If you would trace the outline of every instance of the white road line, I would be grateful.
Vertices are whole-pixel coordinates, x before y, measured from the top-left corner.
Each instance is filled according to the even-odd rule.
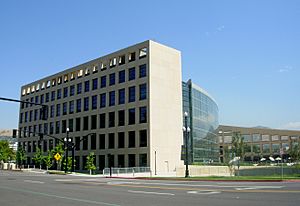
[[[189,191],[186,193],[193,194],[200,194],[205,195],[218,194],[222,192],[217,191]]]
[[[142,191],[132,190],[128,190],[128,192],[133,193],[138,193],[147,194],[162,195],[166,195],[173,196],[176,194],[170,193],[164,193],[154,192]]]
[[[44,184],[45,182],[38,181],[30,180],[24,180],[24,182],[31,183],[40,184]]]

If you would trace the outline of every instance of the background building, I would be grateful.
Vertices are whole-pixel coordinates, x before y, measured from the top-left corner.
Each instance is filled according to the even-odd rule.
[[[18,144],[16,139],[12,137],[12,129],[10,130],[6,129],[4,130],[0,130],[0,142],[1,140],[8,141],[9,143],[10,148],[11,148],[15,151],[17,151],[17,148]]]
[[[271,156],[275,158],[281,155],[280,151],[282,148],[283,154],[283,158],[286,159],[288,158],[287,151],[293,144],[297,144],[300,135],[300,131],[282,130],[273,129],[265,128],[251,128],[241,127],[229,126],[219,125],[219,131],[220,157],[221,162],[225,161],[226,155],[226,148],[231,147],[232,136],[234,132],[239,132],[244,139],[245,144],[246,142],[245,153],[244,161],[259,161],[263,157],[267,159]]]
[[[198,86],[194,84],[190,79],[186,82],[182,82],[183,98],[183,113],[188,111],[188,124],[191,130],[190,134],[189,149],[189,157],[190,163],[219,161],[219,150],[217,130],[219,125],[218,122],[218,107],[215,100],[204,90]]]
[[[76,146],[76,170],[85,170],[86,157],[92,150],[96,156],[96,166],[101,170],[109,165],[109,156],[112,167],[151,167],[152,172],[156,169],[156,173],[173,171],[176,166],[182,165],[180,158],[180,150],[182,143],[182,101],[181,78],[181,55],[179,51],[152,41],[146,41],[135,45],[71,68],[23,86],[21,90],[21,100],[49,105],[48,118],[45,122],[41,117],[40,107],[22,103],[20,110],[20,117],[19,128],[22,132],[18,140],[20,146],[24,147],[28,154],[28,163],[32,163],[32,157],[37,147],[41,147],[43,151],[47,152],[60,142],[46,136],[41,142],[36,133],[45,133],[62,139],[66,137],[67,127],[70,131],[69,135]],[[82,137],[92,132],[97,135],[89,135],[86,141],[81,141]]]

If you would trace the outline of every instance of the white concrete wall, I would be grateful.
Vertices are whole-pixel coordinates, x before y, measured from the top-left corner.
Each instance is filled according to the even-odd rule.
[[[150,120],[150,165],[154,175],[155,172],[155,158],[156,160],[156,167],[157,173],[163,173],[174,172],[176,167],[183,165],[183,161],[180,160],[181,154],[181,145],[183,144],[182,129],[182,92],[181,61],[181,54],[178,50],[150,41],[149,44],[149,88]],[[156,159],[155,156],[155,150],[156,152]]]

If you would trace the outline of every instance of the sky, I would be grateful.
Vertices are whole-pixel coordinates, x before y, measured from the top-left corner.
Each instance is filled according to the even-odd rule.
[[[191,79],[195,83],[207,91],[219,104],[219,124],[250,127],[257,126],[263,126],[272,128],[300,130],[300,78],[300,0],[253,0],[249,1],[231,0],[224,1],[210,0],[154,0],[148,1],[132,0],[124,1],[120,0],[110,1],[89,0],[85,1],[74,0],[28,1],[2,0],[0,6],[0,97],[5,97],[19,99],[21,86],[47,76],[96,58],[140,42],[150,39],[180,50],[182,55],[182,76],[183,80]],[[17,128],[19,104],[0,101],[0,129]]]

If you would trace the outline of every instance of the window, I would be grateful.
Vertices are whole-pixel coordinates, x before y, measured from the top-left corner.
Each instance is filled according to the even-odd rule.
[[[66,131],[66,126],[67,128],[66,121],[67,120],[62,120],[62,133],[65,133]]]
[[[75,150],[78,151],[81,149],[80,146],[80,137],[75,137]]]
[[[136,57],[135,59],[135,52],[131,52],[133,53],[129,53],[128,58],[129,63],[130,62],[135,61]]]
[[[99,169],[101,172],[105,167],[105,155],[99,155],[98,158],[99,156],[98,160],[100,161],[98,161]]]
[[[142,167],[146,167],[147,165],[147,154],[146,153],[144,154],[140,154],[139,157],[139,166]]]
[[[93,67],[93,71],[92,69],[93,73],[97,73],[98,71],[98,67],[99,66],[95,65]]]
[[[99,134],[99,149],[105,149],[105,134]]]
[[[120,104],[124,104],[125,102],[125,89],[119,89],[119,97],[118,102],[119,106]]]
[[[141,130],[139,131],[140,141],[140,147],[147,147],[147,130]]]
[[[92,129],[97,129],[97,115],[92,115],[91,118],[91,129],[94,130]]]
[[[45,94],[45,101],[48,102],[49,102],[49,92]]]
[[[147,55],[147,48],[145,47],[139,50],[139,58],[141,59],[146,57]]]
[[[107,69],[107,65],[106,62],[101,62],[101,71],[103,71]]]
[[[35,103],[37,103],[38,105],[39,101],[39,96],[35,96]],[[55,93],[54,92],[54,94],[55,94]],[[54,98],[55,100],[55,97]],[[27,100],[26,99],[26,101],[27,101]]]
[[[105,128],[106,127],[105,114],[106,113],[102,113],[101,115],[100,113],[100,122],[99,120],[100,124],[100,126],[99,124],[100,128]]]
[[[65,99],[68,95],[68,87],[65,87],[63,90],[63,96]]]
[[[35,122],[38,118],[38,109],[35,109],[34,112],[34,120]],[[54,117],[54,106],[52,106],[54,105],[50,106],[50,112],[52,107],[53,112],[52,110],[52,117]],[[20,117],[23,118],[23,115]]]
[[[84,111],[88,111],[89,109],[89,97],[85,97],[84,100]]]
[[[69,114],[73,114],[74,112],[74,101],[73,100],[69,102]]]
[[[98,79],[96,78],[92,80],[92,90],[96,90],[98,87]]]
[[[68,122],[68,127],[70,132],[73,132],[73,119],[69,119]]]
[[[71,75],[70,79],[71,81],[75,79],[76,73],[77,72],[72,72]]]
[[[146,64],[142,64],[144,65],[140,65],[139,68],[139,78],[142,78],[147,76],[147,69]]]
[[[112,68],[116,66],[117,62],[117,58],[115,57],[112,59],[110,59],[110,65],[109,63],[110,68]]]
[[[85,70],[85,76],[88,76],[90,74],[90,70],[91,69],[87,68]]]
[[[128,134],[128,147],[130,148],[134,148],[135,146],[135,131],[129,131]]]
[[[89,92],[90,88],[90,82],[89,81],[85,81],[85,86],[84,90],[85,92]]]
[[[68,74],[65,74],[64,77],[64,81],[65,83],[68,82]]]
[[[131,167],[135,167],[136,166],[135,161],[135,154],[128,154],[128,166]]]
[[[253,134],[253,142],[256,142],[261,141],[261,135],[259,134]]]
[[[48,134],[48,123],[44,123],[44,134]],[[31,126],[29,126],[29,132],[32,132]],[[30,133],[29,134],[30,136]]]
[[[76,122],[75,120],[76,126],[75,125],[76,131],[80,131],[81,129],[81,118],[80,117],[76,118]]]
[[[67,102],[63,103],[63,115],[66,115],[67,113]]]
[[[135,86],[130,87],[128,89],[129,93],[129,97],[128,102],[134,102],[135,100]]]
[[[52,134],[54,133],[54,123],[52,122],[50,122],[50,129],[49,133]],[[35,127],[34,129],[36,129]]]
[[[145,100],[147,97],[147,88],[146,84],[143,84],[139,85],[139,99],[141,100]]]
[[[125,146],[125,133],[123,132],[119,132],[118,135],[118,148],[124,148]]]
[[[51,101],[54,101],[55,99],[55,91],[52,91],[51,94]],[[37,102],[36,101],[36,103],[37,103]]]
[[[78,71],[77,76],[79,78],[83,76],[83,70],[82,69]]]
[[[124,126],[125,124],[125,111],[124,110],[120,110],[119,112],[118,110],[118,126]]]
[[[57,99],[61,99],[61,89],[58,89],[57,92]]]
[[[92,134],[94,135],[91,135],[91,147],[90,145],[91,149],[92,150],[96,150],[96,134]]]
[[[33,121],[32,120],[32,114],[33,112],[32,109],[29,113],[29,122]]]
[[[62,82],[62,77],[60,77],[62,76],[58,77],[57,82],[57,83],[59,86]]]
[[[135,78],[135,68],[133,67],[134,68],[130,68],[128,71],[128,81],[134,80]]]
[[[84,117],[83,118],[83,130],[88,130],[89,128],[89,118],[90,117],[86,116]]]
[[[60,104],[57,104],[56,107],[56,115],[57,117],[60,116]]]
[[[78,83],[77,86],[77,94],[81,94],[82,92],[82,83]]]
[[[101,79],[101,83],[100,87],[102,88],[106,87],[106,76],[102,76]]]
[[[92,96],[92,110],[97,109],[97,95],[93,95],[95,96]]]
[[[81,99],[77,99],[76,102],[76,110],[77,114],[79,112],[81,112]]]
[[[109,91],[109,106],[114,106],[115,104],[115,91],[111,91],[110,93]]]
[[[109,112],[109,127],[114,127],[115,125],[115,112]]]
[[[125,155],[118,155],[118,167],[120,168],[124,168],[125,166]]]
[[[56,121],[56,126],[55,133],[58,134],[59,134],[60,130],[60,121]]]
[[[50,117],[53,118],[54,116],[54,105],[51,105],[50,108]],[[35,113],[38,114],[38,112]]]
[[[121,83],[125,82],[125,70],[121,70],[123,71],[119,71],[119,83]]]
[[[115,138],[114,133],[109,133],[108,145],[108,149],[111,149],[115,148]]]
[[[115,73],[113,73],[109,75],[109,84],[110,86],[115,85]]]
[[[135,124],[135,108],[131,108],[133,109],[129,109],[128,112],[128,124],[130,125]]]
[[[142,123],[146,123],[147,121],[147,107],[140,107],[139,110],[140,113],[139,118],[139,122]]]
[[[121,65],[125,64],[125,55],[121,55],[123,56],[119,56],[119,65]]]
[[[104,93],[100,95],[100,108],[102,108],[106,106],[106,93]]]
[[[75,92],[75,87],[76,86],[72,85],[70,87],[70,96],[73,96]]]
[[[82,146],[83,144],[82,150],[88,150],[88,136],[84,136],[82,142]]]

